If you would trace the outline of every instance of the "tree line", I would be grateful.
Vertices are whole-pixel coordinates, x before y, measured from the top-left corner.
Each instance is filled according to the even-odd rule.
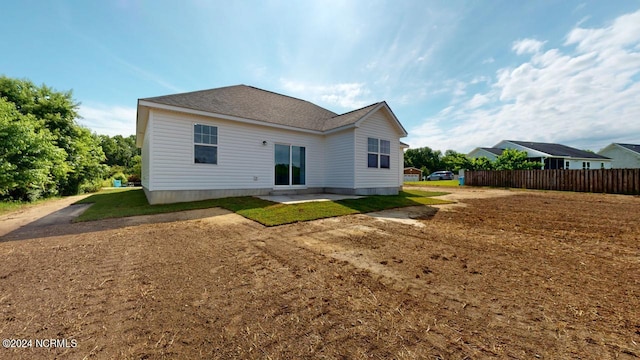
[[[404,154],[405,167],[414,167],[422,170],[425,175],[435,171],[450,171],[457,173],[460,169],[471,170],[511,170],[540,169],[543,164],[539,162],[531,161],[527,158],[527,152],[514,149],[506,149],[493,162],[486,157],[470,158],[465,154],[459,153],[453,150],[446,150],[444,154],[439,150],[433,150],[428,147],[423,147],[414,149],[408,149]]]
[[[99,190],[110,177],[126,172],[139,177],[139,151],[135,146],[135,136],[124,138],[120,136],[110,137],[93,133],[87,128],[77,124],[79,104],[73,99],[71,91],[57,91],[45,85],[37,86],[31,81],[0,76],[0,199],[4,201],[10,200],[31,201],[41,198],[59,195],[71,195]]]

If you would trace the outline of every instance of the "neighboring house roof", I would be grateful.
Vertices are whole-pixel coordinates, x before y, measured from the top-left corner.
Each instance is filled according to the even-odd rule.
[[[237,85],[225,87],[163,96],[139,99],[139,104],[150,106],[154,104],[164,105],[214,114],[268,123],[276,125],[322,132],[355,124],[381,108],[385,108],[390,116],[395,122],[399,132],[406,137],[406,131],[385,102],[380,102],[340,115],[307,101],[245,85]]]
[[[495,157],[500,156],[504,150],[499,148],[477,147],[467,154],[467,156],[474,158],[485,157],[492,159]]]
[[[505,149],[493,148],[483,147],[479,149],[481,149],[496,155],[499,156],[501,155],[504,150]]]
[[[614,143],[619,146],[620,146],[639,154],[640,156],[640,145],[632,144],[626,144]]]
[[[420,172],[421,174],[422,170],[414,167],[406,167],[405,166],[404,171],[411,170],[415,170]]]
[[[610,159],[604,156],[582,150],[576,149],[565,145],[552,143],[547,143],[531,142],[507,140],[509,142],[556,157],[568,157],[588,159]]]

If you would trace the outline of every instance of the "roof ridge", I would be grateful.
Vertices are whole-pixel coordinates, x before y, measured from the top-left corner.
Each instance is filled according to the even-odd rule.
[[[335,114],[337,115],[331,118],[336,118],[342,116],[347,115],[351,113],[365,109],[372,106],[381,104],[384,101],[380,101],[380,102],[373,103],[369,105],[353,110],[347,112],[342,114]]]
[[[240,86],[243,86],[257,90],[273,94],[280,96],[287,97],[291,99],[308,103],[317,107],[335,114],[336,113],[332,111],[316,104],[307,100],[284,94],[279,93],[269,90],[262,89],[254,86],[241,84],[243,85]]]
[[[164,97],[178,95],[183,95],[200,93],[215,90],[229,88],[244,86],[248,86],[247,85],[241,84],[235,84],[237,85],[232,85],[224,86],[216,88],[204,89],[192,91],[183,92],[171,94],[155,96],[151,97],[143,98],[141,98],[141,100],[145,100]]]

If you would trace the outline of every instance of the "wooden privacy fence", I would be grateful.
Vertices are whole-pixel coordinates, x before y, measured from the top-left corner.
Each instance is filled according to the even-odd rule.
[[[550,190],[620,194],[640,194],[640,169],[607,169],[585,170],[568,170],[558,169],[556,170],[512,170],[490,171],[465,171],[464,178],[465,185],[474,186],[486,186]]]

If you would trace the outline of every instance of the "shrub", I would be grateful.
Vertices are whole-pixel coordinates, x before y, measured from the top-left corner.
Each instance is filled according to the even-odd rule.
[[[104,181],[99,180],[95,180],[91,182],[84,182],[80,187],[80,193],[91,193],[98,192],[104,185]],[[111,187],[111,184],[107,185]]]
[[[113,180],[119,180],[124,183],[125,182],[127,181],[127,177],[124,173],[120,172],[115,174],[110,178]]]

